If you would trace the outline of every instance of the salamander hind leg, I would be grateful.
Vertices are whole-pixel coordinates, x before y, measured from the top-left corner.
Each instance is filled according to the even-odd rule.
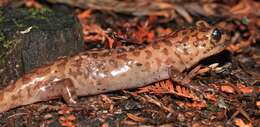
[[[36,94],[39,97],[40,101],[46,101],[48,100],[62,97],[67,104],[71,105],[76,104],[77,96],[75,87],[71,79],[67,78],[66,79],[58,80],[60,81],[51,82],[46,85],[41,87]]]
[[[60,89],[62,89],[62,93],[61,93],[64,100],[67,104],[72,105],[77,103],[77,96],[75,86],[74,86],[72,81],[70,80],[72,79],[65,79],[59,82],[65,86]]]

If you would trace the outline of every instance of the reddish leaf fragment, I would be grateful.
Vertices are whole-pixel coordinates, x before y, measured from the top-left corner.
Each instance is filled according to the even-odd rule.
[[[104,123],[100,126],[103,127],[109,127],[109,124],[108,123]]]
[[[155,83],[155,85],[152,85],[141,88],[138,89],[140,90],[136,92],[138,93],[142,93],[147,92],[159,94],[160,93],[165,93],[176,94],[176,95],[192,99],[193,100],[199,100],[199,99],[193,91],[188,89],[183,86],[176,84],[174,84],[170,81],[172,80],[167,80],[163,81]]]
[[[256,105],[260,110],[260,101],[258,101],[257,100]]]
[[[43,8],[43,5],[42,5],[38,2],[35,0],[25,0],[25,6],[27,7],[31,7],[39,9]]]
[[[187,102],[180,101],[176,101],[176,104],[181,107],[188,108],[190,108],[200,110],[203,108],[206,108],[207,106],[206,102],[204,101],[195,101],[191,103]]]
[[[92,10],[88,9],[84,11],[77,15],[80,20],[87,19],[91,16]]]
[[[221,86],[221,91],[228,93],[235,93],[235,90],[229,85],[225,84]]]
[[[249,94],[253,92],[253,88],[252,87],[248,87],[242,84],[239,84],[238,86],[242,93],[247,94]]]
[[[104,41],[108,43],[108,48],[112,48],[113,45],[115,41],[110,37],[107,35],[106,31],[105,31],[99,26],[95,24],[88,25],[84,25],[83,23],[83,29],[84,41],[89,42],[96,42],[101,43],[99,42],[104,42]]]
[[[209,100],[216,102],[217,100],[217,95],[209,93],[206,93],[206,98]]]
[[[129,118],[135,121],[140,122],[144,122],[146,120],[144,118],[140,117],[137,116],[133,114],[127,113],[128,118]]]
[[[242,119],[238,118],[234,120],[235,124],[239,127],[253,127],[252,123],[250,123],[246,124]]]
[[[156,30],[159,35],[160,36],[164,36],[169,34],[173,32],[172,31],[170,28],[162,28],[160,27],[156,29]]]
[[[250,12],[251,14],[253,10],[254,12],[254,8],[252,0],[241,0],[238,4],[230,9],[230,12],[236,15],[248,15]]]
[[[152,42],[154,40],[155,36],[155,35],[153,31],[150,31],[150,29],[149,20],[144,23],[146,24],[137,27],[137,31],[132,34],[132,37],[137,41],[140,43],[143,43],[145,41]]]

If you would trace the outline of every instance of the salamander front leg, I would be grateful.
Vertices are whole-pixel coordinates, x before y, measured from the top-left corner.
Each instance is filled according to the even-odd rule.
[[[201,67],[200,65],[196,67],[189,72],[188,73],[186,72],[179,72],[176,68],[172,67],[170,67],[168,71],[169,75],[172,80],[173,81],[188,88],[192,90],[194,90],[200,93],[201,93],[199,89],[196,87],[194,86],[196,85],[192,85],[193,81],[192,83],[192,78],[196,76],[197,74],[197,73]]]
[[[190,76],[187,76],[189,75],[185,72],[181,72],[179,71],[175,68],[174,67],[170,67],[168,70],[169,75],[172,80],[172,81],[176,82],[180,84],[187,84],[191,82],[191,80]]]
[[[198,74],[197,72],[200,70],[201,66],[202,65],[199,65],[193,69],[189,72],[179,72],[176,68],[172,67],[170,67],[168,73],[169,71],[169,75],[172,80],[180,84],[187,84],[192,82],[192,80],[190,80]]]

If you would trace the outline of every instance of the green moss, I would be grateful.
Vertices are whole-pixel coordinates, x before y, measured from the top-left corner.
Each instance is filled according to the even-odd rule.
[[[221,109],[217,106],[216,106],[210,102],[208,102],[208,105],[206,110],[205,111],[205,112],[210,111],[215,112],[219,112]]]
[[[47,14],[52,12],[50,9],[45,7],[46,8],[38,9],[33,8],[29,9],[29,11],[30,13],[33,18],[46,19],[48,18],[46,16]]]
[[[0,57],[0,66],[5,64],[4,54],[1,54]]]
[[[7,40],[3,43],[3,47],[7,49],[13,48],[13,47],[15,44],[16,43],[12,40]]]
[[[246,25],[248,25],[249,21],[250,20],[246,17],[243,17],[241,20],[242,23]]]
[[[11,40],[7,40],[4,34],[5,33],[0,32],[0,42],[3,46],[3,47],[7,49],[12,48],[15,43],[15,42]]]
[[[9,54],[12,53],[16,46],[20,41],[19,39],[21,39],[20,36],[24,36],[25,35],[21,35],[19,31],[20,31],[24,30],[29,27],[33,27],[33,30],[38,29],[40,29],[40,24],[34,25],[33,21],[38,21],[38,19],[43,20],[49,19],[48,18],[50,13],[52,13],[53,12],[49,9],[47,8],[44,8],[40,9],[29,9],[29,11],[21,12],[21,18],[10,18],[6,13],[6,16],[4,11],[0,9],[0,67],[6,64],[6,60],[7,60]],[[11,25],[11,27],[7,29],[11,29],[11,31],[18,31],[18,32],[11,33],[10,35],[6,36],[4,32],[2,32],[6,27],[5,28],[5,23],[8,21]]]
[[[5,63],[5,59],[8,54],[11,53],[17,43],[16,41],[18,40],[9,40],[5,38],[4,39],[0,41],[2,49],[1,50],[5,51],[1,53],[3,54],[0,54],[0,65],[4,65]],[[0,34],[1,36],[1,32]]]
[[[22,28],[20,27],[24,27],[27,26],[22,23],[21,22],[21,21],[13,19],[13,21],[16,26]]]
[[[35,25],[31,26],[35,29],[40,29],[40,27]]]
[[[3,32],[0,32],[0,42],[4,41],[6,37],[5,36]]]
[[[2,11],[0,9],[0,23],[2,23],[5,19],[5,18]]]

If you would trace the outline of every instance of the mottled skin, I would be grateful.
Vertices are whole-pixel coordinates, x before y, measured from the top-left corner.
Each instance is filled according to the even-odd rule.
[[[157,81],[170,78],[169,69],[174,69],[177,74],[182,72],[198,63],[200,60],[224,50],[227,41],[229,37],[224,33],[221,35],[220,31],[213,26],[209,26],[206,22],[201,21],[194,27],[183,29],[178,31],[159,41],[146,46],[132,47],[125,47],[116,49],[108,50],[86,51],[71,57],[62,58],[51,64],[37,69],[30,73],[25,75],[6,88],[0,91],[0,113],[19,106],[61,97],[68,103],[76,103],[74,99],[78,96],[92,95],[116,90],[140,87]]]

